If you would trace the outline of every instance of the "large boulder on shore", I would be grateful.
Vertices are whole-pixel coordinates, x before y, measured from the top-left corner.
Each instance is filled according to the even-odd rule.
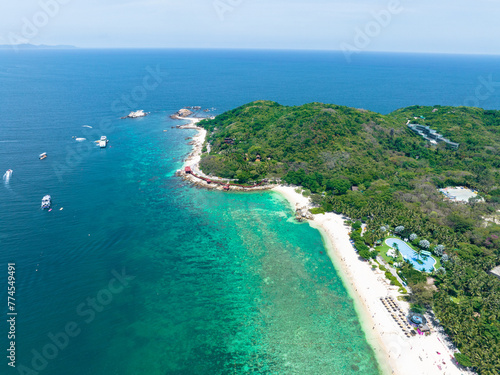
[[[181,109],[171,116],[173,118],[184,118],[189,116],[194,113],[193,112],[187,109],[183,108],[184,109]]]

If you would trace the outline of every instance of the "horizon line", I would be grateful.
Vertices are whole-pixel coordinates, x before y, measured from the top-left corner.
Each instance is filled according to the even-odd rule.
[[[233,50],[238,51],[286,51],[309,52],[336,52],[343,53],[347,51],[337,49],[303,48],[285,48],[251,47],[247,48],[235,47],[108,47],[81,47],[73,45],[54,45],[40,44],[23,43],[15,45],[7,44],[0,45],[0,50],[8,50],[6,47],[16,48],[22,46],[33,46],[33,50],[37,50],[39,46],[39,49],[48,50],[53,49],[62,50],[66,49],[67,50],[225,50],[229,51]],[[373,53],[413,54],[440,55],[451,55],[474,56],[500,56],[500,52],[496,53],[472,52],[447,52],[425,51],[406,51],[384,50],[361,50],[363,51],[352,52],[356,54]],[[24,50],[31,50],[30,48],[21,48]]]

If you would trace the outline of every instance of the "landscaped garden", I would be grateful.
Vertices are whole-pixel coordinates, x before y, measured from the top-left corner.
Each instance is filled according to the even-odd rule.
[[[377,231],[363,232],[361,221],[347,221],[353,230],[350,234],[352,244],[360,256],[365,259],[375,259],[378,255],[388,264],[398,269],[398,274],[405,282],[409,278],[416,282],[426,282],[426,277],[425,273],[434,274],[442,274],[446,272],[442,265],[442,261],[448,260],[448,255],[444,253],[444,246],[439,244],[432,245],[428,240],[420,238],[417,234],[406,231],[403,226],[396,226],[393,231],[389,231],[387,226],[383,226]]]
[[[401,267],[402,263],[406,262],[410,264],[412,268],[418,271],[431,273],[436,272],[445,272],[442,266],[441,257],[444,261],[448,259],[448,255],[444,254],[444,245],[432,245],[428,240],[419,238],[418,234],[412,233],[408,233],[403,226],[398,226],[394,229],[393,234],[389,234],[385,225],[379,229],[382,234],[387,234],[383,238],[377,241],[377,250],[380,256],[388,263],[397,267]]]

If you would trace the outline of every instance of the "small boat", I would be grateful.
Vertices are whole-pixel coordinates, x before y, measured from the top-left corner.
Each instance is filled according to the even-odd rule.
[[[107,144],[108,141],[106,136],[101,136],[100,141],[99,139],[99,144],[100,148],[106,148]]]
[[[39,155],[39,159],[42,160],[46,158],[47,157],[47,153],[43,152],[45,153],[43,153]]]
[[[51,205],[51,196],[49,195],[45,195],[42,199],[41,208],[44,209],[50,209]]]
[[[82,142],[86,140],[86,138],[80,137],[79,138],[75,138],[76,141],[78,142]]]

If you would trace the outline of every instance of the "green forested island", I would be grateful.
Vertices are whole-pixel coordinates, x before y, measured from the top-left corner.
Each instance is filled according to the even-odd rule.
[[[429,242],[426,247],[441,258],[442,268],[425,276],[433,277],[435,288],[429,288],[422,274],[406,267],[404,276],[413,293],[408,297],[416,309],[432,309],[462,354],[457,358],[462,364],[475,367],[480,374],[500,374],[500,280],[489,273],[500,261],[500,220],[500,111],[466,107],[412,106],[383,115],[366,110],[319,103],[290,107],[267,101],[256,101],[222,114],[213,119],[199,122],[206,129],[210,152],[203,153],[200,166],[204,172],[245,183],[270,179],[303,186],[317,205],[317,212],[334,211],[366,223],[369,231],[355,240],[362,241],[365,248],[359,253],[366,258],[376,256],[377,251],[367,251],[382,240],[386,231],[398,227],[402,238],[415,234]],[[478,191],[478,197],[466,203],[457,203],[446,200],[438,188],[462,186]],[[408,123],[428,126],[459,146],[455,148],[444,142],[432,143],[409,129]]]

